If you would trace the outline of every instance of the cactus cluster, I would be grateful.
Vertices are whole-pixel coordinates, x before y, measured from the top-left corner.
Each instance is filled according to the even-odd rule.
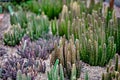
[[[22,74],[29,74],[30,75],[32,79],[30,80],[34,80],[35,78],[38,74],[36,74],[40,72],[45,73],[46,67],[46,66],[45,62],[40,59],[36,60],[38,59],[35,60],[31,58],[31,59],[20,58],[13,56],[12,57],[8,57],[6,61],[5,62],[1,64],[0,69],[0,78],[2,78],[4,80],[8,80],[8,78],[11,78],[12,80],[16,80],[17,77],[18,79],[17,73],[20,69],[21,70]]]
[[[106,39],[110,36],[114,36],[116,45],[116,52],[119,53],[120,53],[120,34],[119,36],[120,30],[120,18],[117,18],[116,15],[114,8],[113,10],[114,0],[111,0],[109,5],[111,5],[109,7],[105,7],[104,12],[103,10],[104,14],[103,12],[103,16],[105,19],[105,23],[106,27],[105,25],[105,31],[107,34],[106,35]]]
[[[80,5],[76,2],[74,2],[70,4],[72,5],[71,6],[69,11],[67,6],[63,6],[63,9],[61,14],[61,18],[58,20],[53,20],[51,23],[51,29],[53,33],[61,36],[65,35],[68,40],[73,33],[74,37],[74,38],[79,40],[79,46],[80,46],[78,50],[79,50],[80,55],[80,59],[84,61],[85,62],[89,63],[91,65],[98,65],[103,66],[108,63],[111,58],[113,58],[114,55],[116,51],[116,44],[114,42],[114,37],[113,37],[116,32],[116,31],[115,27],[113,30],[112,26],[113,27],[110,23],[116,23],[112,20],[110,20],[108,28],[106,31],[106,26],[104,21],[105,19],[101,17],[99,17],[98,12],[98,11],[93,10],[91,15],[89,14],[86,15],[83,11],[81,14]],[[109,33],[106,32],[109,30]]]
[[[14,46],[18,44],[19,44],[19,43],[21,39],[24,35],[25,34],[26,34],[32,39],[30,40],[35,40],[39,39],[42,35],[47,33],[49,30],[49,21],[47,17],[47,16],[44,15],[44,13],[41,15],[36,15],[32,13],[29,14],[29,15],[25,12],[22,11],[24,10],[21,10],[16,13],[14,12],[11,6],[8,6],[11,17],[10,19],[12,27],[16,26],[14,30],[14,28],[11,30],[7,30],[9,31],[5,33],[4,37],[4,41],[5,45]]]
[[[10,21],[11,25],[15,25],[19,24],[21,27],[22,28],[27,28],[28,21],[27,18],[27,13],[25,11],[21,10],[17,12],[10,15]],[[12,9],[12,8],[11,7],[11,9]]]
[[[60,12],[61,12],[63,3],[62,4],[63,1],[62,0],[58,0],[57,2],[54,0],[41,0],[39,1],[33,0],[25,2],[24,2],[19,5],[16,6],[20,6],[24,9],[22,10],[30,11],[37,14],[41,14],[43,12],[47,15],[49,19],[55,19],[53,18],[58,17]]]
[[[43,11],[49,18],[50,19],[55,19],[53,18],[58,17],[60,12],[61,12],[62,8],[62,3],[63,5],[62,0],[60,0],[56,2],[56,0],[41,0],[40,3],[40,7],[41,11]]]
[[[115,59],[115,63],[114,67],[111,63],[110,61],[110,63],[107,67],[107,69],[106,73],[103,73],[102,76],[102,80],[120,80],[120,65],[118,61],[119,61],[118,58],[118,54],[116,54]]]
[[[59,59],[56,59],[54,66],[52,65],[52,66],[49,72],[48,72],[48,80],[66,80],[66,78],[64,77],[65,74],[64,72],[64,68],[61,63],[59,62]],[[71,75],[69,76],[70,77],[70,80],[76,80],[78,78],[76,77],[77,76],[77,69],[76,69],[76,65],[74,64],[71,65],[71,69],[70,69]],[[60,64],[59,63],[60,63]]]
[[[51,59],[50,62],[52,66],[54,64],[56,59],[59,59],[60,60],[60,64],[62,65],[64,69],[62,70],[64,70],[64,74],[66,78],[70,79],[70,76],[74,75],[74,73],[73,75],[71,70],[72,70],[73,63],[76,70],[75,75],[75,77],[78,78],[80,77],[81,64],[79,50],[78,51],[79,47],[78,40],[76,40],[75,44],[74,41],[74,37],[70,37],[72,38],[68,41],[67,41],[64,36],[63,39],[61,36],[59,43],[57,47],[57,43],[55,41],[55,48],[51,55]]]
[[[22,29],[21,28],[19,25],[12,25],[10,29],[6,32],[5,31],[3,40],[5,45],[14,46],[17,44],[19,44],[19,43],[24,35],[25,31]]]
[[[43,34],[48,32],[49,30],[49,21],[47,17],[47,16],[44,15],[44,12],[43,14],[39,16],[38,14],[38,16],[34,15],[31,15],[30,20],[28,24],[28,30],[27,28],[28,33],[27,33],[31,39],[31,40],[35,40],[39,39],[42,35]]]

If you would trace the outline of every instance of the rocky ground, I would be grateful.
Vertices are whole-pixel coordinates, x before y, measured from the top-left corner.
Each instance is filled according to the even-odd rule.
[[[101,78],[101,74],[105,72],[106,71],[106,67],[92,66],[89,65],[85,63],[82,63],[81,78],[77,80],[84,80],[85,73],[88,72],[90,80],[100,80]],[[7,31],[8,27],[9,29],[10,23],[10,18],[9,14],[4,14],[3,18],[0,20],[0,47],[5,47],[8,51],[8,55],[18,55],[14,52],[16,52],[16,48],[15,47],[11,47],[5,46],[4,45],[2,41],[2,37],[4,32]],[[47,80],[47,71],[49,71],[50,67],[50,57],[49,59],[45,61],[47,65],[47,70],[45,74],[40,74],[40,77],[39,75],[37,80]],[[117,17],[120,17],[120,8],[119,8],[115,6],[115,9],[117,13],[117,15],[116,13]],[[114,65],[114,61],[115,61],[113,58],[113,63]],[[120,62],[120,58],[119,56],[119,60]],[[107,4],[106,2],[105,4]]]

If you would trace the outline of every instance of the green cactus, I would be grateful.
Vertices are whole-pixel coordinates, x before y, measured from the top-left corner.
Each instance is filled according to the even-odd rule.
[[[54,64],[55,60],[58,59],[60,60],[60,62],[62,65],[64,69],[65,77],[70,79],[72,77],[70,77],[72,74],[71,69],[72,71],[72,66],[74,63],[76,70],[76,78],[79,78],[80,77],[81,67],[81,63],[80,59],[79,55],[80,57],[78,50],[79,52],[78,48],[79,42],[76,40],[75,44],[74,41],[74,36],[71,36],[71,40],[70,38],[69,43],[65,38],[65,37],[62,38],[61,36],[58,46],[55,47],[55,49],[51,55],[51,60],[50,61],[51,65]]]
[[[0,6],[0,14],[3,13],[2,6]]]
[[[67,75],[64,73],[64,71],[65,73],[64,68],[61,63],[59,66],[59,61],[60,60],[56,59],[54,66],[52,66],[50,70],[47,74],[48,76],[48,80],[65,80],[67,78],[63,76]],[[70,80],[76,80],[77,79],[76,75],[77,77],[77,69],[76,64],[73,64],[71,69],[70,70],[71,74],[70,72],[71,76],[70,74]]]
[[[114,66],[109,64],[107,67],[107,72],[102,74],[102,80],[119,80],[120,76],[120,70],[119,72],[120,65],[118,61],[118,54],[116,54],[115,57],[116,62]]]
[[[88,72],[86,72],[85,76],[85,80],[89,80]]]
[[[31,77],[28,75],[22,74],[21,70],[18,70],[16,80],[31,80]]]
[[[76,72],[76,67],[74,63],[72,66],[71,79],[72,80],[76,80],[76,74],[77,70]]]
[[[46,17],[43,13],[41,16],[32,15],[30,19],[31,20],[28,24],[28,26],[29,26],[27,30],[28,32],[28,34],[31,39],[32,40],[36,40],[40,38],[43,34],[48,32],[49,30],[49,21],[47,17],[47,15]]]
[[[108,21],[109,24],[107,28],[106,27],[106,22],[102,20],[101,14],[100,12],[98,16],[98,11],[93,10],[91,14],[86,14],[85,12],[81,12],[79,2],[78,2],[74,1],[76,2],[71,2],[70,6],[63,6],[63,8],[62,12],[60,16],[60,19],[56,21],[55,19],[54,21],[55,25],[57,25],[57,26],[51,25],[52,30],[54,26],[54,32],[53,30],[52,31],[55,36],[56,34],[60,36],[66,35],[64,36],[69,40],[71,35],[73,35],[75,39],[78,39],[79,41],[80,48],[77,52],[81,53],[80,54],[80,59],[87,63],[89,63],[90,65],[97,66],[95,65],[105,66],[114,55],[116,52],[116,45],[115,43],[116,37],[114,37],[118,35],[117,29],[118,28],[113,26],[115,26],[114,23],[118,24],[117,23],[116,20],[114,17],[110,17],[115,19],[113,19]],[[75,55],[71,56],[74,57],[74,56]],[[69,11],[68,8],[68,7],[69,7]]]
[[[21,26],[16,25],[12,25],[12,27],[9,31],[8,29],[8,32],[5,33],[4,36],[3,40],[5,45],[13,46],[18,45],[25,33],[25,31],[24,30],[19,27]]]

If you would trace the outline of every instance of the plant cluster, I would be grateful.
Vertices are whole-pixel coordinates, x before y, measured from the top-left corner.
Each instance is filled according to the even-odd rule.
[[[37,14],[41,14],[41,12],[43,12],[47,15],[49,19],[54,19],[54,17],[58,17],[60,12],[61,12],[63,3],[62,4],[62,0],[57,1],[57,2],[54,0],[39,0],[41,1],[31,0],[33,1],[28,1],[24,3],[22,3],[21,2],[20,7],[21,5],[24,10],[28,10]]]
[[[30,76],[31,80],[35,80],[35,78],[38,74],[36,73],[40,72],[45,73],[46,67],[46,66],[45,62],[39,59],[38,60],[34,60],[33,58],[30,59],[20,58],[13,56],[9,58],[7,58],[7,60],[3,63],[2,64],[0,68],[0,78],[4,79],[2,80],[7,80],[9,78],[13,79],[11,80],[16,80],[17,77],[18,79],[17,73],[20,69],[22,73],[23,74],[29,74],[31,77]]]
[[[75,74],[77,79],[78,78],[80,77],[81,64],[79,50],[78,51],[79,47],[78,49],[79,45],[77,40],[75,43],[77,44],[74,44],[74,41],[73,36],[68,42],[65,38],[64,36],[63,38],[61,37],[58,45],[56,44],[55,43],[55,48],[51,55],[51,58],[50,62],[52,66],[55,62],[57,58],[58,60],[59,58],[60,63],[63,67],[64,68],[63,71],[64,69],[64,74],[66,78],[70,79],[70,76],[72,76],[72,69],[73,63],[76,70],[76,74]]]
[[[58,17],[60,12],[61,12],[62,8],[62,0],[57,1],[55,0],[41,0],[40,3],[40,7],[41,11],[43,11],[49,18],[50,19],[55,19],[53,18]]]
[[[28,21],[27,18],[27,13],[24,11],[21,10],[19,11],[18,12],[11,15],[10,16],[10,22],[12,26],[14,24],[15,25],[19,24],[21,27],[22,28],[27,28]]]
[[[66,80],[64,76],[65,72],[64,74],[64,67],[63,69],[62,64],[59,64],[59,60],[58,58],[55,62],[54,66],[51,67],[51,69],[48,73],[48,80]],[[77,72],[76,65],[74,64],[72,64],[71,71],[70,70],[71,74],[69,77],[70,77],[70,80],[76,80],[77,78],[76,79]]]
[[[22,28],[18,25],[12,25],[10,29],[6,32],[5,32],[3,40],[5,45],[14,46],[17,44],[19,44],[19,43],[24,35],[24,33],[25,33],[23,29],[20,29]]]
[[[11,17],[10,19],[12,27],[14,27],[14,24],[16,25],[20,25],[18,26],[16,26],[14,30],[14,28],[11,30],[11,29],[7,32],[5,33],[4,37],[4,41],[5,45],[14,46],[18,44],[19,44],[19,43],[21,39],[24,35],[25,34],[27,34],[31,39],[32,40],[36,40],[40,38],[41,36],[46,34],[49,30],[49,21],[47,17],[47,16],[44,15],[44,12],[42,15],[38,15],[38,16],[34,14],[30,13],[30,15],[27,15],[27,13],[22,11],[23,10],[21,10],[16,13],[14,12],[11,6],[7,7],[9,8],[9,10]]]
[[[85,62],[89,63],[91,65],[98,65],[103,66],[107,64],[111,58],[113,58],[114,55],[116,51],[116,44],[114,42],[114,34],[116,34],[116,29],[114,28],[113,30],[111,23],[116,23],[112,20],[110,20],[108,29],[106,30],[105,28],[106,26],[104,21],[105,19],[101,17],[97,14],[98,12],[93,10],[91,15],[89,14],[86,15],[83,11],[81,14],[80,5],[76,2],[72,2],[74,3],[71,3],[70,11],[69,11],[67,6],[63,6],[63,9],[61,14],[61,18],[59,20],[55,20],[50,23],[52,23],[51,28],[51,29],[54,35],[55,34],[62,36],[65,35],[67,39],[70,39],[70,36],[73,35],[74,35],[74,38],[79,40],[79,46],[80,46],[78,50],[79,50],[80,55],[80,59],[84,61]],[[107,32],[108,30],[108,34]]]
[[[28,29],[27,29],[29,37],[32,39],[30,40],[35,40],[39,39],[42,35],[43,34],[47,33],[49,30],[49,21],[47,17],[47,16],[44,15],[44,12],[43,14],[39,16],[38,14],[38,16],[34,15],[31,15],[30,20],[28,24]]]
[[[115,66],[112,65],[110,61],[110,63],[107,67],[107,72],[102,74],[102,80],[120,80],[120,66],[118,58],[118,54],[116,54],[115,59]]]
[[[21,42],[20,46],[18,46],[17,51],[18,55],[19,55],[23,58],[32,59],[30,58],[39,59],[43,59],[44,60],[48,58],[49,56],[49,55],[54,48],[54,41],[57,39],[51,39],[47,40],[43,39],[40,38],[39,40],[35,42],[31,42],[29,38],[25,37],[24,37]]]

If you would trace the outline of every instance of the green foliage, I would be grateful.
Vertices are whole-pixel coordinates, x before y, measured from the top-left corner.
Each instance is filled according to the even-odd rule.
[[[23,29],[19,28],[21,27],[17,25],[12,25],[12,27],[9,31],[4,34],[4,36],[3,40],[5,45],[14,46],[18,44],[19,44],[20,41],[24,35],[24,33],[25,33]]]
[[[0,8],[0,14],[3,12],[2,7],[1,5]]]
[[[59,16],[59,12],[60,13],[62,9],[62,4],[63,6],[62,1],[63,0],[57,0],[59,1],[53,0],[42,0],[38,1],[32,0],[34,1],[29,1],[25,3],[23,3],[20,5],[24,8],[22,9],[29,10],[32,12],[36,13],[37,14],[41,14],[39,13],[43,12],[47,15],[49,19],[54,19],[54,18]]]
[[[42,35],[43,34],[48,32],[49,30],[49,21],[47,17],[43,14],[39,16],[33,15],[30,17],[30,22],[29,20],[28,26],[29,26],[27,30],[28,32],[28,34],[31,39],[31,40],[35,40],[39,39]]]
[[[59,77],[58,73],[59,75],[58,70],[58,66],[59,60],[57,59],[54,65],[54,67],[53,65],[51,69],[48,73],[48,80],[58,80],[58,75]],[[59,73],[62,74],[64,73]],[[62,72],[63,72],[63,71],[62,70]]]
[[[85,80],[89,80],[88,72],[86,72],[85,76]]]
[[[21,27],[22,28],[27,28],[27,24],[28,22],[27,17],[27,13],[25,11],[21,10],[20,10],[16,13],[14,12],[11,6],[8,6],[8,7],[10,14],[10,22],[12,26],[14,24],[15,25],[19,24]]]
[[[17,75],[16,79],[17,78],[16,80],[31,80],[31,77],[28,75],[22,74],[21,70],[18,70]]]
[[[41,11],[43,11],[49,18],[50,19],[55,19],[53,18],[58,17],[60,12],[61,12],[62,8],[62,0],[57,0],[59,1],[53,0],[41,0],[40,3],[40,7]]]

